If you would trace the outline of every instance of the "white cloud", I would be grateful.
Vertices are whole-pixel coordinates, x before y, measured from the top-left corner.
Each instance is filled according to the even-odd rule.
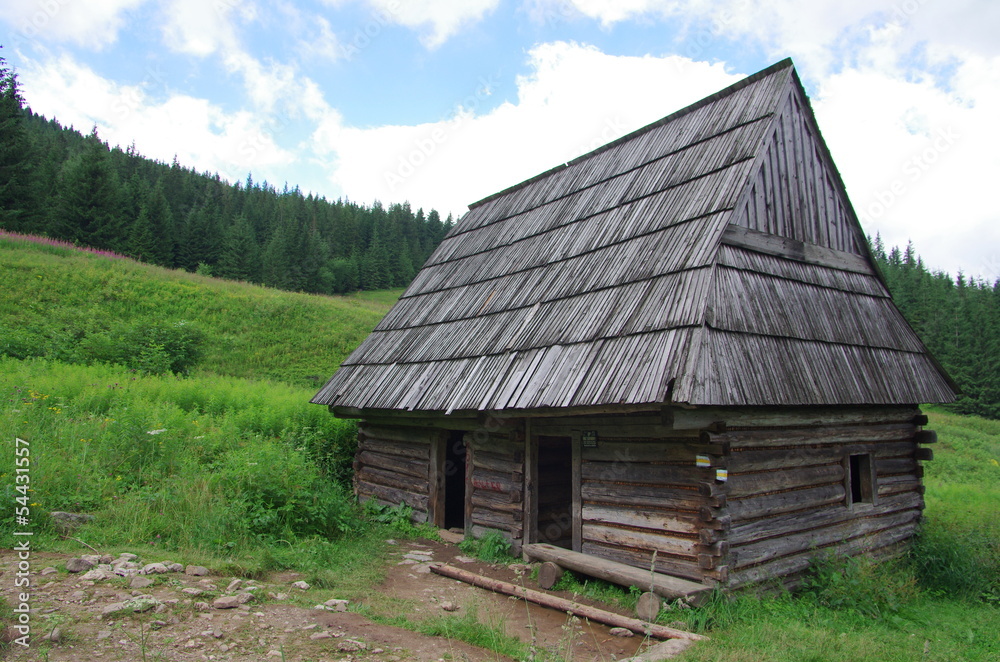
[[[481,20],[483,16],[497,7],[500,0],[366,0],[373,11],[373,17],[380,23],[394,23],[413,29],[424,30],[421,40],[425,47],[433,49],[439,46],[465,26]],[[343,4],[343,0],[327,0],[327,3],[335,6]]]
[[[116,41],[118,33],[125,23],[125,13],[140,6],[147,0],[90,0],[83,2],[72,0],[0,0],[0,18],[13,29],[5,45],[18,49],[37,40],[66,41],[96,49],[100,49]]]
[[[331,181],[352,199],[396,201],[409,200],[414,206],[435,207],[444,212],[462,212],[466,205],[579,155],[672,112],[739,79],[719,66],[693,62],[682,57],[617,57],[604,54],[592,47],[562,42],[538,46],[529,53],[532,74],[517,80],[517,103],[506,103],[488,112],[476,111],[484,92],[473,89],[452,118],[432,124],[362,129],[342,126],[339,116],[331,118],[313,135],[314,149],[333,166]]]
[[[72,125],[86,133],[96,124],[102,138],[113,145],[128,145],[134,140],[140,152],[148,157],[169,163],[176,153],[180,162],[199,171],[218,172],[230,180],[239,180],[250,170],[267,170],[290,164],[294,160],[292,155],[278,146],[264,120],[247,111],[225,112],[207,100],[184,95],[174,95],[161,102],[150,101],[142,86],[124,86],[102,78],[91,70],[65,56],[43,64],[29,61],[24,69],[23,81],[26,95],[35,106],[46,109],[46,115],[57,117],[64,126]]]
[[[235,49],[238,43],[233,22],[238,16],[248,20],[252,18],[254,13],[252,5],[235,0],[167,0],[162,6],[164,43],[171,51],[202,57],[206,57],[216,52]]]

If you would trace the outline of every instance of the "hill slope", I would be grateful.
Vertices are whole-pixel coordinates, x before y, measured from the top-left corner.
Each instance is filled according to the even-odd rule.
[[[39,355],[75,363],[99,363],[111,343],[132,339],[128,332],[144,325],[184,325],[203,335],[203,356],[194,371],[239,377],[277,380],[308,387],[321,386],[344,358],[369,333],[398,297],[398,290],[343,296],[307,295],[217,279],[82,251],[0,234],[0,353],[20,358]]]

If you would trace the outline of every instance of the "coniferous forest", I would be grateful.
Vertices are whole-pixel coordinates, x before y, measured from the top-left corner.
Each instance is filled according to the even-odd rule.
[[[109,148],[94,131],[88,136],[31,112],[18,91],[16,76],[0,57],[0,229],[47,236],[124,254],[147,262],[290,290],[328,294],[406,286],[452,225],[451,217],[443,222],[436,211],[414,211],[405,203],[364,205],[303,194],[296,188],[278,190],[248,176],[246,182],[229,185],[216,174],[198,173],[175,162],[169,165],[144,158],[134,149]],[[1000,419],[1000,278],[991,283],[928,269],[912,247],[886,249],[877,236],[872,249],[899,309],[963,391],[955,410]]]
[[[13,232],[39,234],[133,257],[150,263],[290,290],[328,294],[406,286],[452,225],[451,217],[443,221],[436,211],[412,210],[407,203],[371,206],[302,194],[299,189],[254,182],[250,174],[244,183],[228,184],[218,174],[198,173],[174,161],[169,165],[142,157],[134,146],[124,150],[104,144],[94,129],[88,136],[30,111],[19,92],[16,77],[0,57],[0,228]]]

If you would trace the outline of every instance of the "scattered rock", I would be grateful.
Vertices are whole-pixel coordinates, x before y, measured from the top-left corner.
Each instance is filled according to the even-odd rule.
[[[45,575],[53,574],[58,572],[58,570],[54,567],[49,566],[41,570],[40,574],[44,576]]]
[[[160,629],[167,626],[169,624],[162,620],[155,620],[150,623],[150,627],[154,629]]]
[[[167,568],[169,572],[174,572],[179,573],[184,572],[185,568],[182,564],[178,563],[168,563],[164,562],[164,564]]]
[[[97,566],[100,563],[101,555],[97,554],[85,554],[80,557],[84,560],[88,561]]]
[[[110,630],[102,630],[97,633],[96,639],[100,641],[101,640],[108,639],[111,637],[112,633]]]
[[[268,650],[267,657],[275,657],[279,658],[283,657],[283,653],[281,651],[272,649],[272,650]]]
[[[162,604],[155,597],[148,595],[143,595],[134,598],[124,603],[124,607],[133,611],[133,612],[140,613],[156,608]]]
[[[334,611],[339,612],[346,612],[349,604],[349,600],[336,599],[332,599],[325,602],[324,605]]]
[[[104,618],[115,614],[125,609],[125,602],[116,602],[105,606],[101,611],[101,617]]]
[[[144,576],[136,576],[131,579],[129,586],[134,589],[142,589],[150,587],[154,584],[154,580]]]
[[[367,645],[365,643],[352,639],[347,639],[340,642],[338,649],[341,652],[359,652],[367,649]]]
[[[115,557],[109,554],[105,554],[100,556],[100,564],[111,564],[115,561]]]
[[[229,596],[223,596],[214,600],[213,605],[215,609],[230,609],[235,608],[243,604],[238,595],[231,595]]]
[[[81,576],[81,579],[87,581],[101,581],[115,577],[114,573],[101,568],[93,568]]]
[[[307,582],[299,580],[291,584],[292,587],[297,588],[301,590],[309,590],[310,586]]]
[[[181,592],[193,596],[198,596],[205,592],[200,589],[192,587],[186,587],[181,589]]]
[[[56,643],[60,642],[62,637],[62,633],[61,628],[55,626],[45,637],[45,639],[51,642]]]
[[[66,568],[67,572],[76,573],[85,572],[93,568],[96,564],[82,558],[71,558],[66,563]]]
[[[453,612],[458,610],[460,607],[453,602],[449,601],[445,601],[440,604],[441,609],[449,612]]]
[[[621,637],[633,637],[635,633],[630,630],[626,628],[620,627],[610,628],[610,634],[614,636]]]
[[[77,601],[82,601],[87,598],[87,594],[81,590],[79,590],[74,592],[70,595],[70,599]]]
[[[634,657],[623,660],[620,662],[658,662],[676,657],[696,643],[694,640],[674,639],[670,639],[654,645]]]
[[[203,566],[189,565],[184,568],[184,572],[186,575],[197,576],[206,576],[210,574],[209,569]]]
[[[93,520],[94,516],[89,514],[65,512],[61,511],[52,511],[50,515],[57,532],[63,535],[67,535],[84,524]]]
[[[309,638],[312,640],[319,640],[323,639],[332,638],[332,635],[327,631],[322,631],[311,634]]]
[[[197,648],[203,646],[203,642],[200,641],[194,638],[190,638],[185,644],[185,648]]]
[[[149,575],[152,574],[164,574],[170,572],[167,566],[161,563],[151,563],[144,566],[141,571],[141,574]]]
[[[206,612],[210,610],[211,606],[206,602],[195,602],[193,606],[196,611]]]
[[[239,579],[233,579],[226,588],[226,592],[233,592],[239,589],[243,584],[243,580]]]
[[[389,539],[385,540],[385,543],[389,545],[394,545],[398,544],[396,540],[392,539]]]
[[[430,574],[431,568],[436,563],[425,562],[427,563],[419,563],[414,566],[413,570],[419,574]]]
[[[134,561],[139,558],[136,554],[124,552],[119,554],[118,558],[115,562],[121,561],[124,562],[130,562]]]
[[[408,559],[419,562],[426,562],[431,560],[433,556],[429,553],[423,552],[410,552],[405,554],[403,558]]]
[[[476,559],[466,556],[460,555],[455,557],[455,561],[465,564],[472,563],[476,561]]]

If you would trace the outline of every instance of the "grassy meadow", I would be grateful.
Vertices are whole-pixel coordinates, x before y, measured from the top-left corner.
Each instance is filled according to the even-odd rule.
[[[31,454],[29,499],[35,548],[79,553],[87,549],[56,534],[46,513],[61,509],[96,515],[73,536],[105,552],[132,551],[152,559],[169,558],[248,576],[290,567],[305,574],[307,581],[363,603],[360,608],[374,619],[486,645],[519,658],[572,659],[572,654],[532,651],[505,636],[501,624],[463,614],[424,621],[370,589],[381,578],[385,538],[420,534],[397,512],[359,509],[348,489],[356,429],[308,401],[322,381],[389,309],[399,291],[332,297],[295,294],[203,277],[69,249],[0,238],[0,436],[4,453],[0,463],[0,487],[6,504],[0,516],[0,546],[13,547],[16,525],[15,438],[27,440]],[[660,622],[680,621],[712,638],[685,653],[682,659],[702,661],[929,661],[1000,660],[1000,422],[930,409],[931,427],[940,433],[934,460],[926,463],[926,518],[919,538],[907,556],[885,563],[831,561],[818,565],[797,595],[768,591],[716,598],[706,608],[662,611]],[[634,604],[635,592],[567,577],[565,588],[626,608]],[[180,376],[164,368],[181,365]]]

